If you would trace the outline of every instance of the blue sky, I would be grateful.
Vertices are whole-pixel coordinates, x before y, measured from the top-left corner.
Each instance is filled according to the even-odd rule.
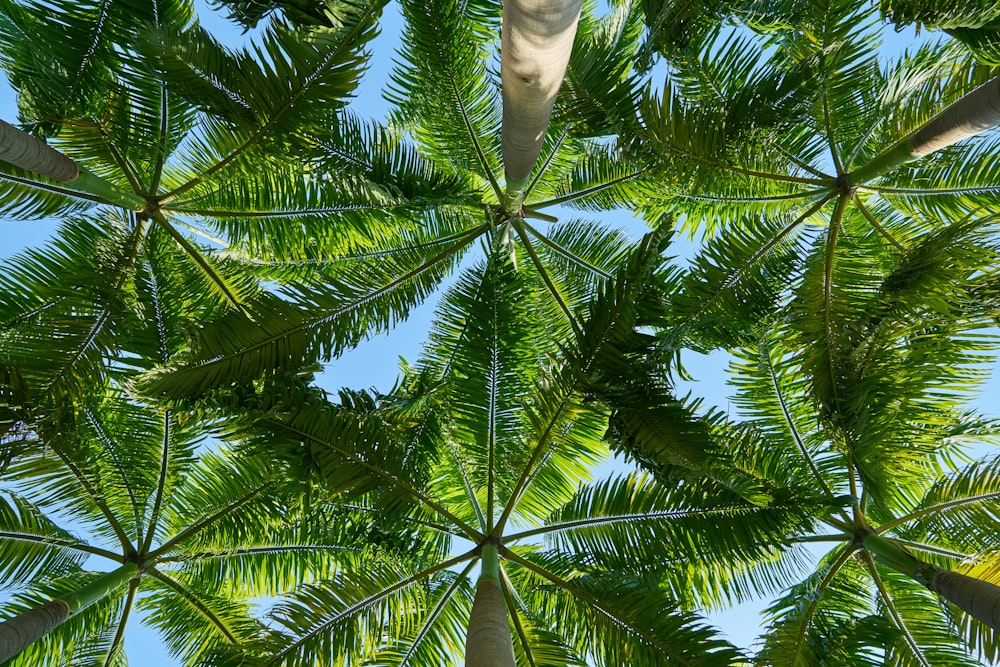
[[[417,310],[410,319],[388,335],[379,336],[331,364],[324,376],[324,381],[331,390],[341,386],[390,388],[396,377],[397,359],[401,356],[413,361],[417,356],[435,306],[433,300]],[[394,44],[398,43],[399,18],[393,4],[386,10],[382,37],[373,45],[371,66],[352,106],[361,115],[382,118],[388,107],[379,93],[391,66]],[[700,380],[685,385],[683,389],[705,398],[709,404],[729,410],[724,369],[728,362],[723,354],[706,357],[692,354],[686,357],[686,366]],[[53,224],[46,222],[19,222],[0,219],[0,257],[7,257],[20,248],[39,244],[53,231]],[[132,622],[132,628],[127,636],[126,645],[132,664],[147,667],[171,667],[180,664],[166,657],[165,650],[156,636]],[[747,646],[758,633],[761,624],[757,613],[762,604],[751,604],[713,617],[736,645]],[[219,16],[206,13],[201,5],[202,22],[221,39],[234,44],[243,39],[240,28],[228,24]],[[10,121],[16,120],[16,109],[12,92],[4,79],[0,79],[0,118]],[[1000,385],[996,372],[979,406],[996,415]],[[899,50],[914,39],[911,33],[893,36],[892,50]],[[630,225],[630,216],[622,213],[621,224]]]

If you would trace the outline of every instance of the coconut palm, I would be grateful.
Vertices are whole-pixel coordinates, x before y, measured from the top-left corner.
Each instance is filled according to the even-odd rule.
[[[292,405],[262,389],[239,405],[261,416],[248,427],[259,445],[310,466],[326,486],[350,500],[332,505],[330,512],[362,522],[393,517],[414,536],[408,552],[385,548],[342,559],[330,578],[306,586],[279,602],[271,613],[274,633],[249,650],[219,654],[210,665],[400,664],[471,665],[730,665],[739,655],[690,612],[697,603],[693,588],[718,597],[741,562],[773,556],[779,548],[772,537],[790,528],[803,530],[816,506],[790,487],[777,485],[767,506],[750,502],[710,477],[685,471],[684,484],[661,485],[645,474],[614,475],[591,484],[587,468],[607,455],[608,408],[590,394],[604,348],[631,332],[661,250],[652,242],[641,247],[614,284],[607,286],[590,308],[584,335],[573,344],[552,342],[542,331],[549,316],[546,288],[514,268],[501,244],[451,288],[440,305],[427,353],[391,396],[344,394],[338,405],[313,395]],[[678,434],[676,451],[683,451],[684,433],[710,432],[710,425],[679,405],[669,426]]]
[[[758,446],[769,452],[783,452],[789,463],[783,469],[833,499],[843,498],[843,507],[824,517],[813,532],[788,537],[792,541],[830,547],[804,579],[789,587],[768,609],[770,619],[755,663],[763,665],[974,665],[998,658],[995,632],[1000,591],[996,577],[996,523],[1000,505],[996,456],[973,461],[968,443],[996,443],[1000,424],[967,409],[968,399],[987,373],[996,335],[989,328],[996,306],[985,307],[979,293],[994,280],[981,266],[996,266],[996,226],[974,219],[927,234],[901,255],[879,244],[879,233],[860,217],[844,225],[838,259],[828,281],[810,279],[827,271],[824,261],[810,253],[806,276],[787,309],[747,347],[741,350],[733,379],[737,405],[749,418],[744,427],[759,434]],[[803,570],[790,549],[785,560],[776,561],[775,580]],[[825,310],[824,282],[837,286]]]
[[[855,218],[877,230],[879,243],[902,254],[924,234],[972,216],[985,219],[996,213],[996,133],[979,134],[997,125],[1000,84],[993,69],[977,63],[955,43],[933,41],[888,62],[880,57],[880,23],[868,7],[836,1],[824,3],[786,3],[772,13],[747,15],[743,29],[712,33],[705,44],[677,56],[662,94],[647,93],[641,108],[642,127],[635,135],[634,153],[667,171],[677,186],[663,188],[651,210],[682,209],[688,228],[705,232],[712,241],[711,250],[694,267],[688,318],[669,334],[682,337],[692,327],[716,328],[720,345],[768,316],[783,294],[765,287],[772,276],[785,273],[784,289],[796,282],[797,244],[809,245],[830,270],[813,276],[826,283],[827,307],[837,287],[828,281],[839,258],[838,244]],[[823,245],[809,242],[825,236]]]

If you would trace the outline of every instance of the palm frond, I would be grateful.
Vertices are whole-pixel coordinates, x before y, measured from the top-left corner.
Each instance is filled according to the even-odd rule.
[[[651,664],[730,665],[739,655],[730,645],[715,636],[714,632],[695,615],[679,610],[675,602],[640,575],[629,572],[580,572],[579,565],[571,560],[532,554],[524,558],[512,556],[511,560],[520,568],[507,567],[514,585],[526,605],[542,618],[552,619],[564,641],[581,655],[603,664]]]
[[[404,3],[403,10],[406,22],[400,61],[408,64],[395,67],[386,96],[396,105],[394,116],[402,127],[411,128],[419,144],[439,164],[448,164],[456,173],[474,175],[483,184],[491,184],[499,197],[497,180],[500,169],[500,98],[498,89],[493,83],[499,77],[490,73],[487,67],[492,42],[484,39],[495,35],[499,22],[497,13],[450,0],[424,0]]]
[[[383,330],[405,317],[409,310],[429,294],[457,260],[457,255],[486,229],[482,227],[472,230],[441,251],[431,255],[433,247],[386,258],[376,266],[360,262],[325,284],[284,289],[284,299],[266,295],[248,306],[253,319],[235,313],[202,330],[188,353],[168,366],[146,374],[139,384],[143,392],[178,397],[194,397],[213,389],[251,380],[285,370],[296,370],[318,359],[327,359],[356,344],[365,337]]]

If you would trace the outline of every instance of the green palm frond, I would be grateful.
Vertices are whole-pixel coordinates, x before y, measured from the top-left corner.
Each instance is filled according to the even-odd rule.
[[[578,655],[587,657],[603,665],[630,664],[666,665],[675,663],[697,665],[730,665],[738,655],[732,647],[718,638],[697,616],[680,611],[674,601],[637,574],[622,572],[607,573],[580,571],[580,564],[574,559],[533,554],[512,559],[520,568],[507,567],[516,590],[529,606],[537,609],[536,613],[560,629],[567,645],[573,647]]]
[[[970,49],[980,61],[994,65],[1000,63],[1000,15],[995,4],[986,0],[967,0],[944,6],[906,0],[880,0],[879,7],[882,16],[899,27],[914,25],[919,29],[943,30]]]
[[[165,30],[148,36],[148,56],[173,90],[241,136],[241,152],[265,140],[287,141],[289,133],[321,118],[329,119],[329,112],[341,105],[356,85],[363,66],[362,48],[376,33],[376,23],[383,1],[342,3],[345,9],[343,24],[297,33],[279,25],[270,26],[261,37],[260,43],[239,51],[229,51],[202,29],[193,29],[170,36]],[[230,155],[220,154],[218,158],[233,159]]]
[[[171,653],[189,664],[195,664],[205,656],[216,650],[217,646],[250,641],[262,631],[260,623],[250,618],[248,605],[227,595],[214,595],[201,588],[202,580],[187,581],[185,577],[169,573],[157,573],[149,576],[142,587],[150,594],[141,598],[137,606],[145,613],[149,624],[158,629]]]
[[[816,574],[791,589],[787,595],[775,601],[766,611],[771,618],[762,650],[756,657],[756,664],[771,666],[786,665],[801,667],[830,664],[843,665],[856,664],[873,666],[881,663],[879,648],[890,622],[876,615],[873,600],[869,597],[860,566],[851,559],[845,547],[825,556]],[[875,646],[869,646],[874,638]]]
[[[962,314],[969,312],[966,289],[975,283],[983,241],[970,220],[924,237],[908,254],[898,259],[889,257],[880,271],[873,260],[880,252],[856,243],[863,238],[850,235],[845,226],[831,278],[822,279],[833,288],[807,285],[798,298],[811,300],[811,312],[823,314],[809,325],[812,349],[800,358],[806,368],[814,369],[814,398],[834,427],[846,437],[844,444],[856,462],[865,462],[860,470],[880,502],[889,500],[880,495],[897,485],[905,470],[919,478],[927,466],[925,458],[940,447],[934,435],[949,415],[944,406],[955,405],[982,380],[982,351],[988,348],[988,338],[976,332],[975,314],[967,321]],[[818,260],[811,271],[828,271]],[[792,306],[798,310],[808,302],[803,300]],[[903,414],[910,426],[901,430]],[[834,327],[833,321],[850,325]]]
[[[461,175],[475,175],[482,187],[492,185],[498,198],[497,179],[501,172],[500,143],[500,95],[487,68],[489,45],[478,39],[470,39],[469,35],[481,38],[484,34],[495,35],[499,16],[495,9],[463,5],[447,0],[431,0],[403,4],[407,28],[403,35],[402,62],[408,63],[394,69],[387,95],[395,105],[394,116],[402,127],[410,129],[419,143],[437,163],[449,166]]]
[[[932,161],[922,161],[888,175],[871,189],[888,200],[898,210],[918,220],[935,221],[959,220],[971,216],[988,219],[998,213],[993,192],[997,176],[993,159],[998,147],[997,141],[985,139],[940,151]]]
[[[658,186],[645,174],[645,170],[630,160],[620,151],[586,142],[571,141],[561,143],[557,157],[548,167],[546,177],[533,188],[528,200],[528,206],[531,211],[542,210],[557,204],[566,204],[583,210],[597,211],[628,208],[641,199],[643,191]]]
[[[178,397],[194,397],[215,388],[250,380],[282,370],[296,370],[316,358],[327,359],[355,345],[366,336],[381,331],[403,318],[411,308],[425,298],[444,277],[459,255],[486,227],[478,227],[464,234],[440,251],[435,248],[421,248],[385,258],[377,265],[358,262],[326,284],[285,290],[283,299],[266,295],[248,306],[253,320],[239,312],[228,315],[211,328],[205,328],[184,357],[146,375],[139,384],[145,393]]]
[[[816,428],[816,409],[810,395],[810,378],[788,363],[789,346],[783,345],[778,330],[772,330],[761,337],[754,347],[735,351],[734,371],[729,382],[738,390],[733,399],[742,414],[752,421],[753,429],[766,443],[767,452],[784,452],[783,461],[794,460],[798,462],[785,468],[802,470],[801,485],[818,484],[817,492],[822,491],[831,501],[846,492],[846,484],[840,479],[845,459],[835,452],[828,451],[825,433]]]
[[[310,27],[336,25],[341,22],[343,13],[349,13],[352,7],[351,3],[334,0],[318,3],[302,2],[298,0],[230,0],[223,5],[230,18],[238,22],[246,28],[253,28],[266,19],[273,19],[279,16],[295,27]]]
[[[113,332],[127,311],[131,297],[130,285],[143,233],[142,227],[112,218],[95,223],[75,220],[64,226],[60,237],[48,248],[23,254],[4,277],[3,332],[5,358],[19,363],[34,401],[40,403],[64,393],[80,395],[87,392],[85,385],[102,376],[101,359],[115,345]],[[67,282],[67,276],[74,274],[86,279],[86,289]]]
[[[19,494],[8,492],[0,500],[0,529],[3,534],[0,575],[5,586],[16,586],[41,575],[54,578],[79,568],[88,555],[85,551],[79,551],[74,548],[81,542],[70,533],[60,528],[27,499]]]
[[[996,502],[1000,495],[996,472],[998,463],[995,459],[973,463],[951,475],[943,476],[934,483],[916,505],[906,514],[890,522],[893,532],[902,538],[946,547],[971,558],[979,552],[997,549],[995,532],[989,528],[995,521],[1000,505]],[[997,438],[994,430],[991,440]]]
[[[810,231],[803,229],[805,221],[800,217],[789,220],[781,218],[748,219],[737,226],[730,226],[726,233],[704,243],[684,274],[682,290],[671,299],[671,326],[663,335],[664,345],[671,346],[685,342],[711,349],[715,347],[731,347],[745,343],[785,300],[787,284],[796,276]]]
[[[545,266],[563,288],[569,303],[584,304],[594,296],[602,283],[609,279],[626,258],[634,243],[623,231],[588,221],[574,219],[546,228],[541,225],[537,228],[525,221],[525,227]]]
[[[642,22],[637,1],[612,8],[604,17],[598,18],[586,10],[579,19],[577,36],[552,118],[552,129],[557,131],[563,125],[573,137],[601,137],[615,134],[624,122],[630,121],[633,117],[638,88],[638,77],[632,69],[642,31]]]
[[[193,15],[191,5],[183,0],[158,3],[155,7],[146,3],[118,0],[114,2],[73,2],[35,3],[5,2],[1,14],[6,18],[0,25],[0,40],[4,43],[3,68],[10,73],[12,85],[21,92],[19,103],[23,119],[48,133],[57,133],[65,120],[75,118],[101,118],[105,112],[106,94],[114,92],[114,87],[108,85],[123,68],[123,48],[133,43],[134,35],[147,26],[184,26],[189,24]]]
[[[550,517],[546,524],[523,535],[545,535],[547,548],[566,554],[572,554],[592,567],[608,570],[629,570],[657,574],[676,598],[689,605],[705,607],[775,590],[773,584],[746,569],[748,562],[773,561],[785,550],[785,536],[791,530],[805,530],[814,501],[800,496],[761,508],[711,483],[687,483],[668,490],[645,474],[607,480],[580,489],[572,501]]]
[[[272,631],[256,646],[247,647],[256,659],[250,664],[302,666],[313,663],[317,658],[330,665],[346,665],[380,655],[399,655],[400,647],[392,637],[386,637],[384,631],[387,621],[393,624],[396,636],[413,636],[418,633],[425,615],[434,609],[442,592],[447,592],[454,575],[445,571],[447,565],[458,565],[469,557],[458,557],[440,565],[424,568],[417,563],[389,559],[372,553],[363,560],[345,563],[343,568],[321,583],[301,587],[295,594],[281,601],[270,614],[280,631]],[[462,585],[450,599],[449,606],[457,604],[463,612],[471,605],[469,588]],[[452,639],[461,631],[442,622],[441,632]],[[230,656],[221,655],[215,665],[235,664]],[[394,608],[414,610],[410,613],[389,616]],[[453,611],[446,617],[454,618]]]

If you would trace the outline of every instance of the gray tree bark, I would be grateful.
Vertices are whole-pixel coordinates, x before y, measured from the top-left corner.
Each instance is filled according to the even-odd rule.
[[[951,571],[936,568],[927,585],[929,589],[948,600],[981,622],[995,629],[1000,628],[1000,586]]]
[[[0,119],[0,160],[59,182],[68,183],[76,180],[80,173],[79,167],[72,159],[53,149],[37,138],[5,122]]]
[[[504,209],[511,213],[519,209],[530,173],[540,153],[553,106],[568,65],[583,0],[508,0],[504,3],[501,45],[501,71],[503,104],[502,147],[507,187]]]
[[[478,582],[475,598],[469,621],[466,643],[466,652],[465,667],[515,667],[512,639],[501,589],[496,581],[483,577]]]
[[[0,624],[0,664],[17,655],[27,647],[66,620],[70,615],[70,607],[64,600],[56,599],[29,610]]]

